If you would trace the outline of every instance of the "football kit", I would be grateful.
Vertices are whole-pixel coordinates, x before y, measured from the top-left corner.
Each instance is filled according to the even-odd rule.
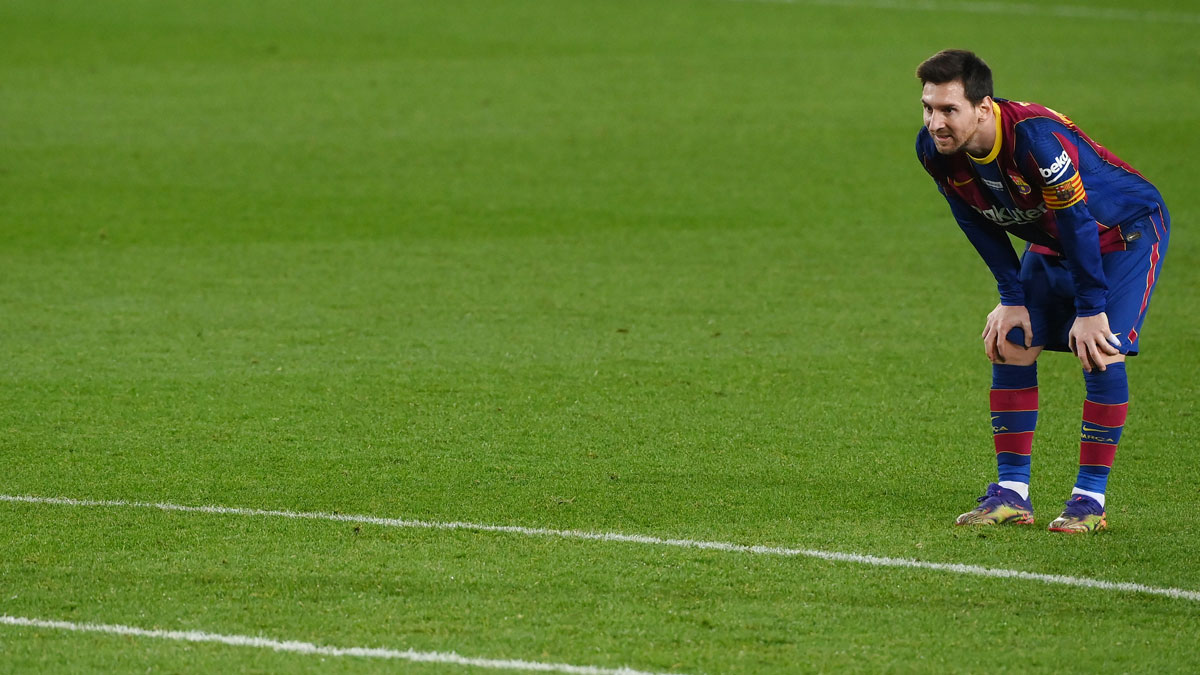
[[[956,220],[995,276],[1002,304],[1027,306],[1034,334],[1032,344],[1068,352],[1067,335],[1075,317],[1107,313],[1111,330],[1121,339],[1121,353],[1137,354],[1138,337],[1167,247],[1170,218],[1159,191],[1136,170],[1083,133],[1070,119],[1042,105],[995,99],[996,142],[987,157],[976,158],[963,151],[950,156],[938,153],[929,132],[922,127],[917,139],[917,155],[947,201]],[[1027,241],[1025,254],[1018,260],[1007,233]],[[1019,327],[1008,335],[1010,341],[1024,345],[1024,338]]]
[[[1038,104],[994,99],[995,142],[986,157],[973,157],[963,150],[947,156],[939,153],[927,128],[918,132],[916,154],[948,203],[956,221],[991,270],[1003,305],[1027,307],[1032,331],[1031,345],[1069,352],[1069,334],[1075,319],[1104,313],[1124,355],[1139,352],[1139,336],[1168,245],[1170,217],[1159,191],[1131,166],[1088,137],[1069,118]],[[958,517],[957,525],[1033,523],[1029,492],[1032,446],[1038,415],[1037,362],[1027,365],[994,363],[990,403],[994,446],[999,477],[979,500],[980,506]],[[1129,396],[1125,362],[1084,371],[1086,394],[1083,408],[1077,480],[1066,509],[1048,528],[1058,532],[1093,532],[1107,528],[1104,504],[1108,478],[1126,419]],[[1008,341],[1024,347],[1024,330],[1017,326],[1005,336]],[[1026,241],[1024,254],[1018,259],[1008,234]]]

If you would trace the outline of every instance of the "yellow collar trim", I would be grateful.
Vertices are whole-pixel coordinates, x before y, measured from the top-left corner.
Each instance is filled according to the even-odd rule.
[[[1002,138],[1001,137],[1001,114],[999,106],[995,101],[992,102],[995,121],[995,137],[994,146],[986,157],[980,158],[975,157],[967,153],[968,157],[975,162],[979,164],[987,164],[993,162],[997,157],[1000,151]]]

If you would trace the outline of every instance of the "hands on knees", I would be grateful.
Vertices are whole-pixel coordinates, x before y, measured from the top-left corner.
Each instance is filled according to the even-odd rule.
[[[1034,363],[1042,350],[1041,346],[1032,346],[1032,328],[1028,311],[1025,306],[1007,306],[999,303],[987,317],[982,337],[986,356],[993,364],[1028,365]],[[1021,328],[1024,334],[1024,345],[1018,345],[1008,341],[1006,336],[1013,328]]]
[[[1121,343],[1119,338],[1111,332],[1106,313],[1102,312],[1093,316],[1076,318],[1069,334],[1069,347],[1079,360],[1084,371],[1089,373],[1096,369],[1102,371],[1106,370],[1106,366],[1111,363],[1124,361],[1125,357],[1119,350]]]

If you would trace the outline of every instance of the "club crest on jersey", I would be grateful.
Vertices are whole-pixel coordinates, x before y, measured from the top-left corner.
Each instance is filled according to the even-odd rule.
[[[1028,183],[1025,182],[1022,177],[1016,174],[1010,172],[1009,177],[1015,186],[1018,192],[1022,195],[1026,195],[1030,194],[1032,190]]]
[[[1039,168],[1039,171],[1046,184],[1052,184],[1057,183],[1072,165],[1068,152],[1065,149],[1054,161],[1049,168]]]

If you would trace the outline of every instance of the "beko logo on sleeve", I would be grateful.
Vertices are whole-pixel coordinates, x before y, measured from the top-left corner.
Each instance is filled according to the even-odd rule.
[[[1067,151],[1065,149],[1055,160],[1053,164],[1048,168],[1039,168],[1040,173],[1048,185],[1056,183],[1066,172],[1071,166],[1071,161]]]

